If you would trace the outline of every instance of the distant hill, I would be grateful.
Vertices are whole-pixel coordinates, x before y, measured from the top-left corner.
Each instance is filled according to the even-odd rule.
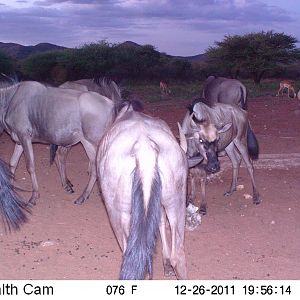
[[[205,61],[207,58],[208,57],[204,54],[197,54],[199,55],[189,56],[185,56],[187,57],[181,56],[173,56],[167,55],[170,57],[176,59],[186,60],[192,63]]]
[[[185,56],[174,56],[166,54],[167,56],[171,58],[178,59],[186,60],[192,63],[195,62],[205,61],[207,57],[206,56],[205,54],[198,54],[198,55],[183,57]],[[126,41],[122,43],[118,46],[125,47],[129,47],[138,48],[143,46],[134,42],[130,41]]]
[[[63,50],[68,48],[48,43],[40,43],[36,45],[32,46],[26,46],[14,43],[4,43],[0,42],[0,49],[6,54],[18,60],[24,59],[33,54],[45,52],[50,51]],[[188,60],[190,63],[203,61],[207,58],[205,54],[200,54],[193,56],[186,56],[188,57],[180,56],[174,56],[166,54],[168,57],[176,59]],[[133,47],[138,48],[143,46],[131,41],[126,41],[118,45],[121,47]]]
[[[40,43],[36,45],[32,46],[24,46],[19,44],[13,43],[4,43],[0,42],[0,50],[9,56],[13,57],[13,58],[18,60],[23,59],[33,54],[40,53],[48,51],[61,50],[67,49],[68,48],[48,43]]]
[[[131,48],[129,47],[138,48],[142,47],[142,46],[134,42],[130,41],[126,41],[124,42],[119,44],[119,47],[126,47]]]

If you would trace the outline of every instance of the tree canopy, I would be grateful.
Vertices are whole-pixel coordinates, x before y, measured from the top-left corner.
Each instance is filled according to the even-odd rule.
[[[242,71],[246,72],[254,79],[255,83],[259,83],[267,71],[273,70],[281,64],[288,64],[300,58],[299,49],[296,48],[297,39],[292,36],[287,35],[283,33],[275,33],[272,31],[265,32],[264,31],[257,33],[250,33],[242,36],[238,35],[229,36],[225,36],[224,40],[220,42],[215,42],[216,46],[209,48],[206,53],[209,59],[209,63],[215,65],[221,73],[226,73],[235,78],[238,77],[239,73]]]
[[[14,69],[14,63],[12,59],[4,53],[5,52],[0,51],[0,73],[4,73],[4,74],[8,75],[12,73]]]
[[[74,80],[84,78],[93,78],[97,77],[108,76],[114,79],[128,79],[141,80],[155,79],[159,80],[164,79],[176,79],[191,78],[193,71],[191,63],[187,61],[169,57],[165,54],[158,52],[152,45],[136,46],[131,46],[120,44],[111,44],[105,41],[101,41],[97,43],[86,44],[79,48],[48,52],[33,55],[29,57],[21,63],[21,70],[25,78],[41,81],[47,81],[56,84],[69,80]]]

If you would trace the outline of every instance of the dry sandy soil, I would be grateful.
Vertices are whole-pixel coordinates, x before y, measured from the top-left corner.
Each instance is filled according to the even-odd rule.
[[[276,154],[276,160],[269,159],[266,164],[256,163],[256,178],[263,202],[259,205],[253,205],[251,200],[246,200],[243,195],[252,192],[249,177],[245,168],[241,168],[239,183],[244,185],[244,189],[236,192],[230,198],[222,195],[231,182],[231,171],[227,168],[207,184],[208,214],[202,218],[202,224],[193,231],[186,231],[185,245],[189,279],[300,279],[300,191],[299,187],[300,173],[299,155],[300,151],[300,111],[297,101],[284,98],[269,97],[250,99],[249,114],[252,125],[260,144],[260,153],[264,159]],[[20,231],[7,235],[0,231],[0,279],[117,279],[121,263],[121,253],[113,233],[102,201],[96,186],[89,200],[81,206],[72,203],[80,194],[87,183],[87,173],[88,161],[81,145],[74,146],[68,158],[67,166],[68,174],[75,188],[75,193],[71,195],[65,193],[61,186],[56,166],[49,167],[49,146],[37,144],[34,147],[38,180],[40,185],[41,197],[37,205],[33,208],[30,220]],[[164,101],[159,104],[146,104],[147,113],[165,119],[175,132],[177,121],[181,121],[185,113],[186,100],[179,103]],[[30,190],[31,183],[22,157],[16,173],[17,185]],[[13,150],[13,144],[8,135],[3,134],[0,139],[0,157],[8,162]],[[164,279],[163,273],[160,241],[158,241],[154,262],[154,279]],[[31,193],[22,193],[25,198],[29,198]]]

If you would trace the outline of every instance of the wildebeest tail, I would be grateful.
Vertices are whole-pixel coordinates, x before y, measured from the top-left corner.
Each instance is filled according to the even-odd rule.
[[[254,160],[258,159],[259,155],[259,145],[256,137],[250,125],[251,124],[248,124],[247,135],[247,142],[248,152],[251,159]]]
[[[145,185],[144,173],[139,166],[139,162],[138,162],[133,174],[132,191],[132,198],[131,221],[129,237],[128,237],[126,250],[124,254],[120,275],[120,279],[131,280],[143,280],[148,272],[151,278],[152,276],[152,259],[156,241],[156,237],[158,232],[160,220],[161,204],[161,194],[162,184],[157,164],[155,160],[155,164],[152,169],[152,181],[150,187],[150,195],[148,205],[144,195]]]
[[[243,110],[247,110],[247,97],[246,88],[245,90],[242,86],[240,87],[241,95],[240,101],[241,107]]]
[[[52,165],[55,159],[56,154],[58,147],[58,145],[52,144],[50,144],[50,165]]]
[[[11,182],[13,176],[8,167],[0,158],[0,212],[4,225],[5,230],[11,231],[11,229],[16,230],[28,220],[25,212],[30,212],[26,206],[26,204],[16,192]]]

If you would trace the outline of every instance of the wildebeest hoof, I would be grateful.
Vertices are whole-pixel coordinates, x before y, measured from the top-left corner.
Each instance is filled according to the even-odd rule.
[[[164,276],[168,277],[173,276],[175,276],[176,275],[174,270],[170,263],[170,261],[167,261],[164,265]]]
[[[253,200],[253,204],[257,205],[261,203],[262,199],[261,201],[260,197],[254,197]]]
[[[75,192],[74,191],[72,187],[72,185],[66,185],[65,187],[64,185],[64,189],[67,193],[71,194]]]
[[[80,205],[84,203],[85,199],[84,197],[79,197],[78,199],[74,201],[75,204]]]
[[[201,205],[199,211],[200,214],[202,215],[206,215],[207,211],[207,209],[206,205]]]
[[[224,196],[226,196],[227,197],[232,195],[235,190],[230,191],[232,190],[228,191],[227,190],[224,194]]]
[[[67,179],[66,182],[66,184],[72,188],[73,186],[73,185],[69,179]]]
[[[36,199],[35,198],[31,198],[26,205],[28,208],[31,208],[35,206],[36,204]]]

